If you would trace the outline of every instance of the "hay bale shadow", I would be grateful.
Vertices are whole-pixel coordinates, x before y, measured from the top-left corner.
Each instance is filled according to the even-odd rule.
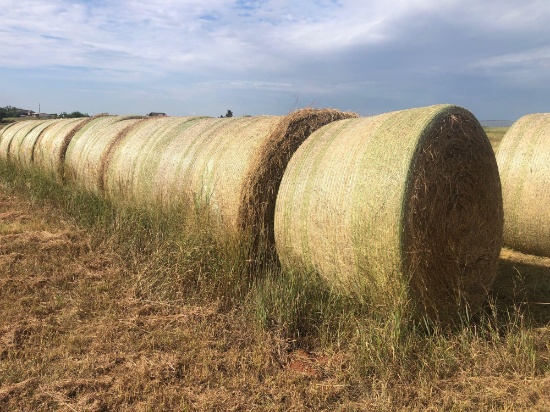
[[[535,326],[547,326],[550,322],[550,258],[528,255],[509,249],[503,249],[500,255],[498,272],[493,287],[493,293],[499,305],[521,305],[531,316]]]

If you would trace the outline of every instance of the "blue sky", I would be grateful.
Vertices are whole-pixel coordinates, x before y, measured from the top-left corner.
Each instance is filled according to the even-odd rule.
[[[158,111],[173,115],[220,115],[231,109],[235,115],[283,114],[300,107],[332,107],[367,115],[439,103],[453,103],[468,108],[480,119],[516,119],[525,114],[550,111],[550,0],[354,0],[279,1],[271,0],[103,0],[91,1],[47,0],[0,0],[0,106],[9,105],[37,110],[40,102],[42,111],[53,113],[78,110],[86,113],[139,114]]]

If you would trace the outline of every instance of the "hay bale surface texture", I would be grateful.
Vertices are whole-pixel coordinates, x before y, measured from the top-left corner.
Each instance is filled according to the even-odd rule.
[[[17,133],[12,139],[8,154],[10,161],[24,169],[28,169],[32,168],[33,162],[33,153],[36,143],[40,136],[47,128],[56,123],[62,122],[64,120],[43,120],[39,123],[27,133]]]
[[[10,160],[10,155],[12,143],[15,139],[16,142],[24,139],[26,135],[32,131],[36,127],[46,121],[43,120],[28,120],[24,121],[16,122],[10,125],[3,129],[2,133],[2,137],[0,143],[0,158],[6,161]],[[19,145],[16,143],[17,149]]]
[[[344,120],[327,125],[311,135],[294,154],[285,173],[278,193],[275,216],[275,235],[277,252],[283,267],[289,270],[311,270],[320,274],[334,287],[347,293],[358,294],[377,305],[399,301],[404,298],[413,304],[418,314],[448,320],[456,316],[458,308],[467,303],[471,311],[477,311],[483,303],[496,274],[497,261],[502,241],[502,204],[500,182],[495,158],[489,142],[480,124],[469,111],[449,104],[389,113],[367,118]]]
[[[32,161],[35,168],[56,181],[61,182],[63,177],[63,164],[67,148],[72,138],[82,127],[95,119],[93,116],[92,118],[83,118],[65,119],[53,123],[38,136],[34,145],[32,152]]]
[[[502,139],[497,155],[498,164],[503,188],[504,220],[504,244],[512,248],[526,253],[550,257],[550,113],[529,114],[516,121]]]
[[[205,208],[212,216],[211,224],[241,235],[245,231],[255,234],[272,234],[275,198],[282,174],[291,155],[306,137],[320,127],[333,121],[357,115],[330,109],[302,109],[283,117],[269,116],[234,118],[186,118],[179,120],[160,119],[152,124],[145,123],[126,136],[110,155],[105,174],[105,189],[109,196],[125,201],[134,202],[170,209],[183,204]],[[152,128],[149,132],[141,128]]]
[[[160,156],[174,137],[203,117],[151,117],[137,124],[112,146],[107,155],[103,175],[103,185],[106,196],[117,203],[128,205],[150,205],[157,209],[158,205],[153,196],[154,173],[159,166]]]
[[[64,160],[64,180],[97,195],[103,195],[102,186],[106,157],[111,146],[141,120],[141,117],[131,116],[103,116],[89,122],[76,133],[68,145]]]

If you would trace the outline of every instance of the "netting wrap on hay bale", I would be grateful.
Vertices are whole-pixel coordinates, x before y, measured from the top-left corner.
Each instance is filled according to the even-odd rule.
[[[64,180],[97,195],[103,194],[102,186],[106,157],[111,146],[141,120],[141,117],[131,116],[104,116],[89,122],[76,133],[68,145],[64,160],[64,169],[63,176]]]
[[[502,139],[497,155],[497,159],[503,188],[504,220],[504,244],[514,249],[531,254],[550,257],[550,113],[529,114],[516,121]]]
[[[33,152],[37,141],[41,135],[47,128],[56,123],[64,121],[60,119],[61,120],[43,120],[36,124],[36,126],[26,133],[17,133],[12,139],[9,149],[8,156],[11,162],[24,169],[30,169],[33,164]]]
[[[158,168],[154,171],[153,196],[165,207],[171,207],[182,201],[186,201],[200,209],[205,209],[213,216],[212,225],[218,225],[235,233],[239,231],[239,212],[242,200],[242,195],[253,159],[261,150],[262,143],[272,135],[281,121],[281,117],[269,116],[259,116],[244,118],[222,119],[205,119],[197,122],[185,132],[174,137],[161,154]]]
[[[154,172],[158,167],[161,153],[165,151],[166,147],[173,138],[202,117],[153,117],[137,124],[112,146],[107,155],[103,175],[104,193],[115,202],[130,205],[148,205],[157,206],[152,196],[154,191],[152,187],[154,178]]]
[[[285,117],[266,116],[235,118],[195,118],[179,120],[157,120],[163,128],[153,132],[142,131],[141,127],[160,127],[154,124],[141,126],[128,135],[112,153],[106,171],[105,191],[113,198],[119,197],[134,202],[140,202],[167,209],[178,206],[182,202],[206,209],[213,215],[212,223],[242,234],[244,230],[255,233],[272,231],[274,205],[278,186],[288,160],[299,145],[311,132],[328,123],[356,115],[329,109],[301,109]]]
[[[494,279],[502,238],[502,204],[500,182],[495,158],[489,142],[480,124],[470,112],[457,106],[439,105],[430,107],[400,111],[367,118],[345,120],[327,125],[311,135],[295,153],[286,170],[278,193],[275,216],[275,236],[277,252],[283,267],[289,270],[314,270],[338,289],[365,297],[376,305],[405,298],[421,312],[442,319],[456,315],[459,306],[465,303],[474,311],[480,308]]]
[[[84,126],[96,118],[85,118],[63,119],[52,124],[40,134],[37,138],[32,151],[32,161],[35,168],[56,181],[61,182],[63,177],[63,166],[66,150],[73,136]]]
[[[16,122],[12,124],[7,126],[2,132],[2,137],[0,141],[0,158],[6,161],[10,159],[10,155],[12,143],[14,140],[17,142],[23,140],[28,133],[38,126],[44,122],[44,120],[26,120],[24,121]],[[18,149],[19,145],[17,143],[15,145]]]

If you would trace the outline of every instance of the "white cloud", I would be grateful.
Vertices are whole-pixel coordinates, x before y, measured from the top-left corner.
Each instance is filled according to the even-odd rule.
[[[12,2],[0,17],[0,27],[4,27],[7,35],[0,40],[3,51],[0,60],[1,66],[22,67],[36,67],[68,64],[121,69],[124,64],[134,67],[153,65],[158,70],[189,70],[189,63],[201,70],[205,67],[235,70],[265,65],[277,66],[276,60],[286,54],[325,52],[356,44],[380,43],[396,32],[391,23],[412,10],[417,10],[417,2],[396,2],[389,8],[380,2],[344,2],[340,3],[329,1],[308,3],[287,1],[235,2],[219,0],[214,2],[192,1],[120,1],[96,6],[92,3],[80,3],[58,0],[44,2],[35,0],[24,4]]]

